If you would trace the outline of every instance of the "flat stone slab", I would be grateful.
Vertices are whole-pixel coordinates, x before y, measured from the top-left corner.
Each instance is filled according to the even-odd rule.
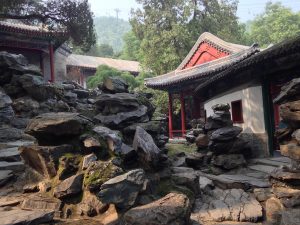
[[[1,220],[1,225],[10,225],[31,224],[40,224],[50,222],[52,221],[54,216],[54,211],[36,210],[32,211],[26,210],[17,209],[13,209],[9,211],[0,210]]]
[[[204,174],[204,176],[205,176],[213,181],[215,185],[223,189],[238,188],[240,188],[246,190],[252,187],[255,188],[265,188],[270,187],[270,183],[265,179],[259,179],[254,177],[250,177],[245,175],[240,174],[234,175],[224,174],[216,176],[212,175]]]
[[[14,162],[21,161],[20,152],[19,154],[18,147],[12,147],[14,148],[10,148],[2,149],[0,151],[0,161]]]
[[[277,167],[264,165],[251,165],[247,167],[249,168],[249,169],[257,171],[262,172],[269,174],[273,172],[276,168],[277,170]]]
[[[19,172],[24,170],[25,166],[23,162],[12,162],[0,161],[0,171],[3,170],[10,170],[14,171]]]
[[[260,158],[258,159],[253,159],[249,162],[256,164],[260,164],[268,166],[279,167],[284,165],[288,165],[290,163],[279,161],[273,160],[266,158]]]
[[[34,143],[33,141],[21,140],[16,140],[18,141],[6,142],[0,142],[0,149],[2,148],[17,147],[29,145],[35,144]]]
[[[22,199],[18,198],[14,199],[8,199],[10,200],[4,199],[0,199],[0,207],[13,206],[15,206],[21,203],[22,201]]]
[[[0,170],[0,187],[6,184],[13,176],[13,172],[10,170]]]
[[[263,214],[262,211],[262,207],[258,201],[251,195],[247,193],[240,189],[234,189],[222,190],[217,188],[211,191],[211,195],[205,195],[195,201],[191,216],[191,220],[195,221],[201,224],[206,224],[206,222],[220,222],[225,221],[248,222],[255,222],[262,218]]]
[[[269,158],[269,160],[280,162],[290,164],[291,163],[291,159],[287,157],[271,157],[273,158]]]

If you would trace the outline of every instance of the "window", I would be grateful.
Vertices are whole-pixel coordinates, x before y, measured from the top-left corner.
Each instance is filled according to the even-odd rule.
[[[242,123],[244,122],[243,117],[242,100],[237,100],[239,101],[235,101],[231,102],[232,115],[232,119],[233,123]]]

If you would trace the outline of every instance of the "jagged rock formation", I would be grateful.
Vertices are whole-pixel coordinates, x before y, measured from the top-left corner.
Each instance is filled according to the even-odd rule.
[[[283,87],[281,92],[275,100],[276,104],[280,104],[280,115],[283,121],[282,122],[286,124],[286,128],[283,128],[277,132],[278,138],[280,142],[280,148],[281,154],[290,158],[291,158],[291,166],[286,166],[278,170],[271,174],[270,179],[272,186],[272,191],[275,196],[267,200],[267,219],[270,224],[293,225],[300,224],[300,150],[299,139],[300,117],[300,94],[299,96],[300,78],[293,80],[285,86]]]

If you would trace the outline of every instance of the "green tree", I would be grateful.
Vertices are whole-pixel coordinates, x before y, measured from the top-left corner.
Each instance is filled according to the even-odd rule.
[[[140,50],[141,44],[140,40],[138,39],[132,31],[131,31],[127,33],[126,33],[123,38],[124,42],[124,46],[122,52],[120,56],[120,58],[126,60],[130,60],[139,61],[141,56]]]
[[[84,51],[88,51],[96,42],[96,38],[94,30],[93,15],[89,5],[88,0],[65,0],[61,1],[57,0],[49,0],[45,1],[39,0],[0,0],[0,19],[10,19],[19,20],[25,23],[32,24],[41,24],[47,27],[48,29],[56,31],[63,31],[67,33],[71,39],[73,44],[81,47]]]
[[[264,13],[258,16],[251,22],[250,27],[250,36],[254,43],[255,41],[262,46],[266,47],[270,44],[275,44],[287,38],[295,36],[300,33],[300,12],[294,13],[291,9],[284,6],[280,3],[272,3],[270,2],[266,4]]]
[[[141,62],[145,68],[149,68],[156,74],[162,74],[175,69],[186,55],[201,33],[206,31],[211,32],[226,40],[238,42],[241,38],[243,31],[242,27],[238,23],[236,15],[237,1],[223,0],[187,0],[136,0],[143,8],[132,11],[132,16],[130,22],[133,28],[133,32],[141,42],[140,54]]]
[[[134,76],[127,72],[123,72],[105,65],[102,65],[98,67],[95,75],[88,78],[87,82],[88,88],[95,88],[99,85],[103,83],[103,81],[109,77],[120,77],[124,80],[126,81],[129,86],[129,90],[133,90],[141,85],[141,80],[136,79]]]

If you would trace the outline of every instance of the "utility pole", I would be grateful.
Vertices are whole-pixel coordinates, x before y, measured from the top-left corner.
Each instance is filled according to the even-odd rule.
[[[117,8],[113,10],[116,12],[116,17],[118,21],[119,15],[119,14],[121,11],[121,10]]]

